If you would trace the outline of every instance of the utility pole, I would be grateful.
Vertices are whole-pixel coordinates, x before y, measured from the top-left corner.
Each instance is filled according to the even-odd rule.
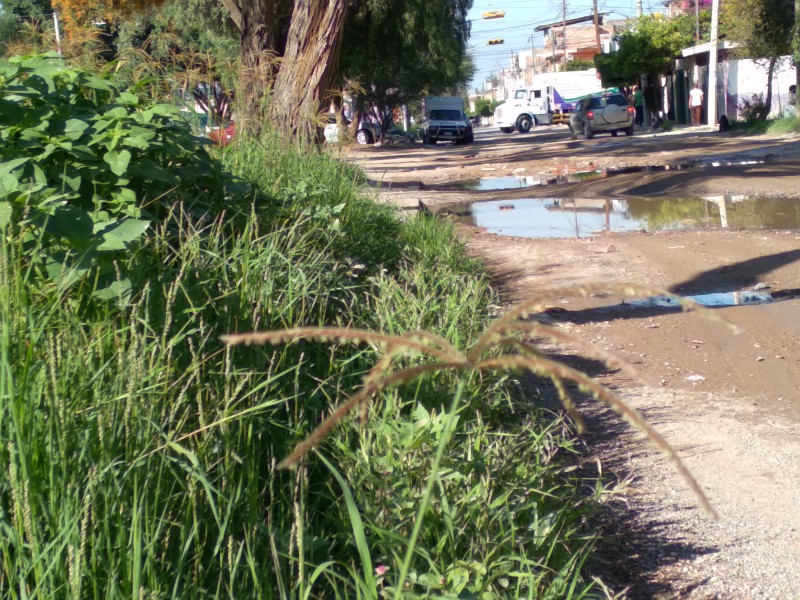
[[[534,38],[533,32],[530,37],[531,48],[532,56],[532,63],[531,67],[532,79],[536,74],[535,57]],[[796,1],[800,2],[800,0]]]
[[[709,62],[708,91],[707,115],[708,125],[712,127],[716,126],[717,116],[717,69],[718,59],[717,55],[719,7],[719,0],[713,0],[712,9],[711,34]]]
[[[695,36],[695,45],[700,45],[700,39],[699,16],[699,0],[695,0],[695,27],[696,31]]]
[[[57,48],[58,55],[62,56],[61,40],[60,35],[59,23],[57,13],[55,10],[53,14],[55,37]]]
[[[600,39],[599,28],[599,24],[598,9],[597,0],[593,0],[593,5],[594,25],[596,44],[598,54],[602,53],[602,49]]]
[[[566,0],[562,0],[562,31],[563,57],[563,61],[565,65],[567,61],[567,53],[566,22]]]

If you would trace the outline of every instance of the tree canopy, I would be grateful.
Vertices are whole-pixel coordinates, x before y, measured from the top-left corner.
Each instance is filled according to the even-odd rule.
[[[735,53],[743,58],[764,59],[790,54],[792,50],[792,42],[794,31],[794,0],[726,0],[721,6],[720,28],[728,40],[736,42],[737,46]]]
[[[748,58],[768,64],[768,80],[765,99],[756,118],[765,121],[771,109],[772,91],[772,77],[779,58],[792,53],[795,30],[795,8],[793,0],[728,0],[722,6],[721,29],[729,40],[736,42],[735,54],[743,58]]]
[[[362,88],[362,96],[367,102],[389,107],[415,101],[425,94],[437,95],[464,85],[472,75],[472,63],[464,59],[471,26],[466,16],[473,0],[366,0],[353,9],[346,22],[341,59],[341,75],[344,81],[357,82]]]
[[[636,83],[641,75],[645,75],[652,79],[670,70],[674,59],[682,49],[693,44],[695,29],[694,15],[687,14],[669,19],[655,15],[643,16],[638,19],[626,30],[619,35],[619,50],[613,53],[597,55],[594,60],[604,86],[608,87],[619,86],[626,86]]]
[[[111,22],[114,49],[141,48],[153,59],[167,65],[170,54],[209,54],[208,64],[238,55],[240,103],[252,109],[238,113],[244,125],[258,126],[265,118],[291,136],[314,137],[318,121],[316,117],[337,90],[359,88],[359,102],[387,109],[418,100],[426,94],[456,93],[471,78],[473,67],[465,52],[471,28],[467,16],[473,0],[104,0],[8,0],[3,6],[30,16],[48,15],[57,10],[68,32],[100,20]],[[131,69],[137,60],[128,54],[123,68]],[[254,114],[266,106],[269,114]]]

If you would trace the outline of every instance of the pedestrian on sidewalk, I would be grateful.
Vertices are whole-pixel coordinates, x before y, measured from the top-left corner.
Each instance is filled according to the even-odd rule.
[[[644,122],[644,93],[638,86],[634,86],[633,101],[635,112],[635,125],[638,127],[642,127]]]
[[[703,98],[704,94],[697,81],[689,93],[689,103],[691,114],[692,125],[700,125],[701,123]]]

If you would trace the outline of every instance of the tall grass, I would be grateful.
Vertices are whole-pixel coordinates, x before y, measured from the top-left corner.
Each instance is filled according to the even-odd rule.
[[[580,568],[593,542],[583,523],[589,505],[564,470],[575,450],[563,421],[543,418],[508,376],[484,375],[463,386],[452,442],[435,458],[459,375],[435,374],[382,392],[364,426],[348,419],[326,445],[295,471],[277,470],[277,463],[322,420],[341,396],[353,392],[376,360],[378,351],[309,342],[275,349],[224,347],[218,337],[227,332],[329,324],[401,332],[423,328],[466,348],[491,319],[494,294],[475,263],[468,259],[447,225],[423,217],[401,222],[392,210],[364,198],[358,171],[317,152],[287,148],[268,137],[245,141],[222,154],[225,165],[257,186],[258,193],[234,199],[229,211],[199,225],[176,204],[151,239],[128,259],[140,292],[122,305],[99,304],[37,276],[42,266],[36,240],[3,232],[0,256],[0,576],[3,597],[152,597],[371,598],[390,593],[405,563],[409,582],[397,592],[410,597],[472,595],[564,598],[587,590]],[[418,506],[435,463],[438,471],[430,509],[417,526],[417,543],[406,558]]]

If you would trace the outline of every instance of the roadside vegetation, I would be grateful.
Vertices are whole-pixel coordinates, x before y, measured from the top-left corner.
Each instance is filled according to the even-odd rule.
[[[59,596],[344,598],[390,596],[580,597],[592,584],[581,569],[595,539],[585,524],[594,504],[593,493],[572,469],[578,448],[568,424],[523,397],[513,376],[487,373],[466,379],[454,374],[425,375],[382,391],[370,404],[368,420],[345,419],[330,439],[296,469],[276,467],[343,397],[354,392],[378,359],[377,347],[309,342],[272,348],[224,346],[219,337],[230,333],[301,326],[333,326],[396,333],[425,330],[466,349],[494,317],[496,298],[479,266],[468,258],[447,224],[418,215],[403,218],[367,197],[360,172],[311,147],[287,145],[268,131],[218,151],[193,138],[175,110],[49,56],[1,63],[0,102],[19,111],[2,116],[3,164],[0,176],[0,458],[0,584],[4,597]],[[423,498],[431,505],[421,522],[415,519]]]
[[[800,132],[800,119],[793,117],[782,117],[784,118],[750,123],[750,132],[758,134],[762,133],[777,134],[782,134],[794,132]]]
[[[131,2],[154,9],[104,48],[96,31],[82,39],[75,27],[54,54],[51,33],[41,22],[15,28],[10,48],[27,54],[0,62],[0,458],[0,587],[3,597],[163,597],[374,598],[378,597],[563,598],[587,596],[596,585],[585,569],[597,537],[590,520],[604,491],[602,482],[577,467],[580,448],[571,422],[543,409],[514,373],[525,368],[553,379],[553,388],[572,409],[561,375],[614,405],[593,383],[548,360],[509,332],[541,333],[519,313],[490,339],[499,300],[479,265],[469,258],[448,223],[374,203],[360,171],[309,142],[319,131],[307,104],[252,96],[257,69],[276,65],[237,45],[240,24],[214,1],[194,0],[184,3]],[[405,73],[409,96],[431,89],[439,54],[447,54],[450,76],[441,89],[456,89],[471,69],[461,61],[467,35],[466,2],[424,47],[398,29],[390,40],[420,72]],[[230,124],[229,87],[248,78],[239,95],[236,140],[224,149],[199,138],[180,106],[199,81],[206,84],[210,123]],[[364,89],[360,76],[384,72],[377,59],[360,64],[351,40],[343,45],[347,78],[326,70],[313,89]],[[353,18],[376,46],[384,40],[376,23],[406,20],[429,5],[408,0],[385,15],[370,1]],[[346,398],[363,400],[314,446],[302,444]],[[468,353],[481,340],[518,349],[524,359],[503,363],[495,347],[482,363]],[[238,333],[294,330],[270,346],[225,344]],[[373,88],[372,107],[388,119],[394,80]],[[276,124],[276,109],[294,107],[282,131],[241,122],[266,114]],[[289,77],[272,92],[301,93],[299,66],[286,61],[280,67]],[[426,369],[422,356],[437,344],[456,369]],[[392,370],[408,373],[371,394],[357,396]],[[41,1],[9,3],[48,15]],[[298,444],[308,455],[281,469]],[[217,83],[227,90],[211,106]],[[63,1],[78,10],[92,3]],[[615,406],[635,424],[637,415]]]

